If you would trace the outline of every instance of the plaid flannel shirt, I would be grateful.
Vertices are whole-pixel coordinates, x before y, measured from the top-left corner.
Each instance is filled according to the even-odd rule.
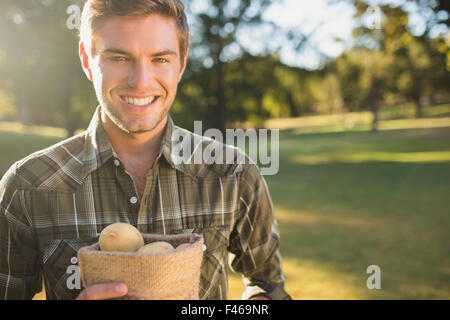
[[[0,299],[30,299],[41,290],[44,281],[47,299],[74,299],[82,290],[67,285],[69,274],[67,270],[72,264],[79,248],[98,241],[98,235],[104,227],[115,222],[126,222],[135,226],[143,233],[175,234],[195,232],[203,235],[206,247],[203,257],[200,284],[200,299],[226,299],[228,292],[228,265],[233,271],[242,273],[246,289],[241,298],[246,299],[258,294],[264,294],[273,299],[291,299],[284,289],[285,278],[282,271],[279,250],[279,236],[272,203],[266,183],[255,164],[212,164],[174,163],[172,134],[174,130],[181,130],[182,136],[190,135],[193,146],[197,142],[206,147],[212,143],[219,143],[175,126],[169,115],[158,157],[153,166],[146,174],[146,183],[142,198],[138,196],[133,180],[114,151],[100,122],[98,107],[87,130],[75,136],[43,150],[36,152],[12,165],[0,182]],[[242,154],[239,149],[223,144],[223,150],[233,151],[235,156]]]

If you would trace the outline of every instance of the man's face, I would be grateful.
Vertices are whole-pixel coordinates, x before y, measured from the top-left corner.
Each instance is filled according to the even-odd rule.
[[[156,15],[145,17],[110,17],[100,25],[93,38],[93,43],[95,50],[94,56],[89,59],[88,63],[94,86],[102,111],[117,127],[128,133],[139,133],[151,131],[166,118],[168,112],[175,99],[178,84],[184,71],[185,61],[181,62],[177,32],[177,28],[174,20]]]

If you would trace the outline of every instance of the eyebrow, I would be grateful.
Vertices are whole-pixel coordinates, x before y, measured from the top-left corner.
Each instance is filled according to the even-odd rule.
[[[109,48],[107,49],[101,50],[100,54],[117,54],[129,56],[132,56],[132,54],[121,49],[115,48]],[[171,55],[177,56],[177,54],[175,51],[168,49],[166,50],[164,50],[156,52],[149,56],[156,57]]]

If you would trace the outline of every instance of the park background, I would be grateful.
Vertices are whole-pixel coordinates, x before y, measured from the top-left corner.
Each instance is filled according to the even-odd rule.
[[[271,192],[281,236],[281,251],[287,291],[296,299],[450,299],[450,196],[450,61],[449,2],[434,0],[388,0],[384,1],[332,0],[305,1],[301,0],[193,0],[185,2],[191,27],[190,60],[171,113],[177,124],[192,131],[194,120],[203,120],[203,128],[257,128],[280,129],[280,168],[278,174],[265,177]],[[1,0],[0,5],[0,176],[16,161],[31,153],[60,141],[86,128],[97,104],[94,91],[82,72],[77,52],[77,8],[82,7],[83,0]],[[381,269],[381,289],[368,290],[366,268],[375,264]],[[244,286],[238,275],[231,273],[229,293],[230,299],[239,299]],[[34,298],[45,299],[45,291]]]

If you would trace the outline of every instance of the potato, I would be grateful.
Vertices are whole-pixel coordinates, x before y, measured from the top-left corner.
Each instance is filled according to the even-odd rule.
[[[183,249],[188,247],[191,246],[191,243],[183,243],[179,245],[176,247],[177,252],[178,251],[183,250]]]
[[[164,241],[157,241],[148,244],[139,249],[137,253],[140,254],[146,254],[144,255],[151,254],[162,254],[171,252],[175,251],[174,247],[169,243]]]
[[[114,223],[104,228],[100,234],[99,241],[100,249],[103,251],[112,251],[131,252],[135,252],[139,249],[144,246],[144,240],[142,235],[137,228],[129,224],[125,223]]]

